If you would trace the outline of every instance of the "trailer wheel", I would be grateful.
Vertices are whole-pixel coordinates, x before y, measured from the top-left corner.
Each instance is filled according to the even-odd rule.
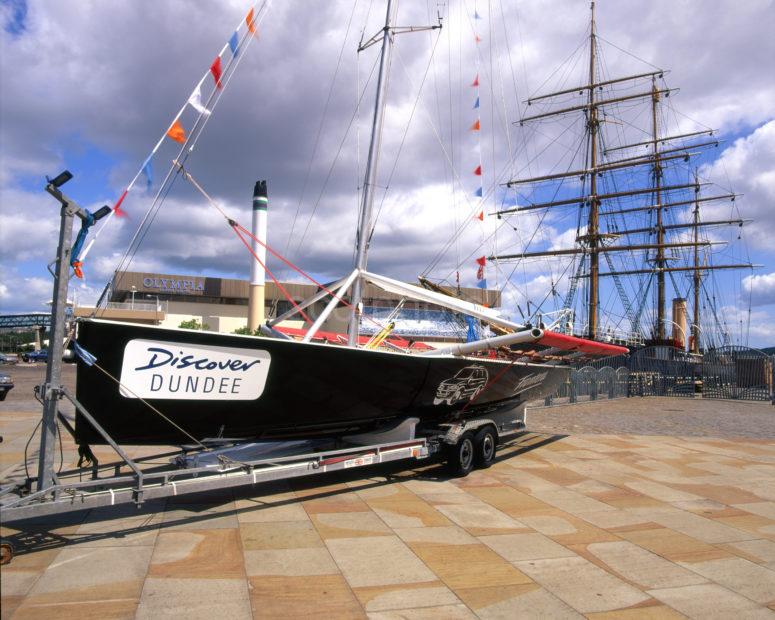
[[[492,426],[488,425],[479,430],[474,438],[475,458],[475,463],[478,468],[487,468],[491,466],[494,460],[497,448],[497,435]]]
[[[466,432],[461,436],[456,444],[448,447],[447,464],[452,475],[459,477],[465,477],[471,472],[474,466],[475,456],[474,435],[470,432]]]

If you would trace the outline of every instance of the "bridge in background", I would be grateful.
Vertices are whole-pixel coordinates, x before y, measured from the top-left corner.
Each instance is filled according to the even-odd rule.
[[[50,313],[29,313],[23,314],[0,315],[0,329],[14,329],[27,328],[32,329],[49,328],[51,324],[51,317]]]

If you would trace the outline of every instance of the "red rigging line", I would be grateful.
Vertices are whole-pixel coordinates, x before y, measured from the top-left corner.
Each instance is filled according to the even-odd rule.
[[[307,323],[312,324],[310,319],[300,306],[296,302],[274,275],[253,250],[248,242],[243,237],[238,228],[239,225],[235,223],[231,226],[239,238],[256,260],[270,277],[283,294],[299,312],[303,317]]]
[[[275,278],[270,270],[257,257],[250,246],[244,239],[240,233],[244,233],[259,244],[268,250],[271,254],[331,296],[347,307],[352,308],[352,304],[323,284],[318,281],[267,244],[256,237],[247,229],[238,222],[232,219],[227,218],[230,225],[243,243],[249,250],[278,286],[285,296],[301,313],[307,322],[312,323],[304,312],[299,307],[292,298],[282,286]],[[364,318],[383,330],[384,326],[372,318],[364,315]]]

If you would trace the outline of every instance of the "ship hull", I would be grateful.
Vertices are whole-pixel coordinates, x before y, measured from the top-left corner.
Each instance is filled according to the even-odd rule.
[[[218,436],[239,439],[324,435],[365,429],[412,415],[427,423],[509,410],[550,392],[566,378],[567,369],[555,366],[516,363],[475,357],[433,357],[273,339],[164,328],[96,320],[80,321],[77,340],[80,346],[98,359],[95,367],[78,360],[76,398],[117,443],[139,445],[174,445]],[[76,417],[76,434],[79,444],[105,444],[105,440],[79,412]]]

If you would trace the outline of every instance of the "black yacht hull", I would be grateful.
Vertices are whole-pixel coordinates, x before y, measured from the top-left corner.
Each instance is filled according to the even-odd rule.
[[[565,367],[514,363],[484,358],[432,357],[272,339],[164,328],[96,320],[80,321],[77,340],[80,346],[97,358],[96,364],[118,381],[120,385],[100,370],[79,360],[76,393],[77,399],[117,443],[138,445],[190,443],[191,439],[174,426],[178,426],[199,440],[219,436],[242,439],[320,435],[369,428],[400,417],[415,416],[426,422],[462,417],[474,417],[515,407],[546,394],[567,377]],[[102,444],[105,440],[80,413],[76,415],[76,432],[79,443]],[[150,404],[176,425],[151,410]]]

